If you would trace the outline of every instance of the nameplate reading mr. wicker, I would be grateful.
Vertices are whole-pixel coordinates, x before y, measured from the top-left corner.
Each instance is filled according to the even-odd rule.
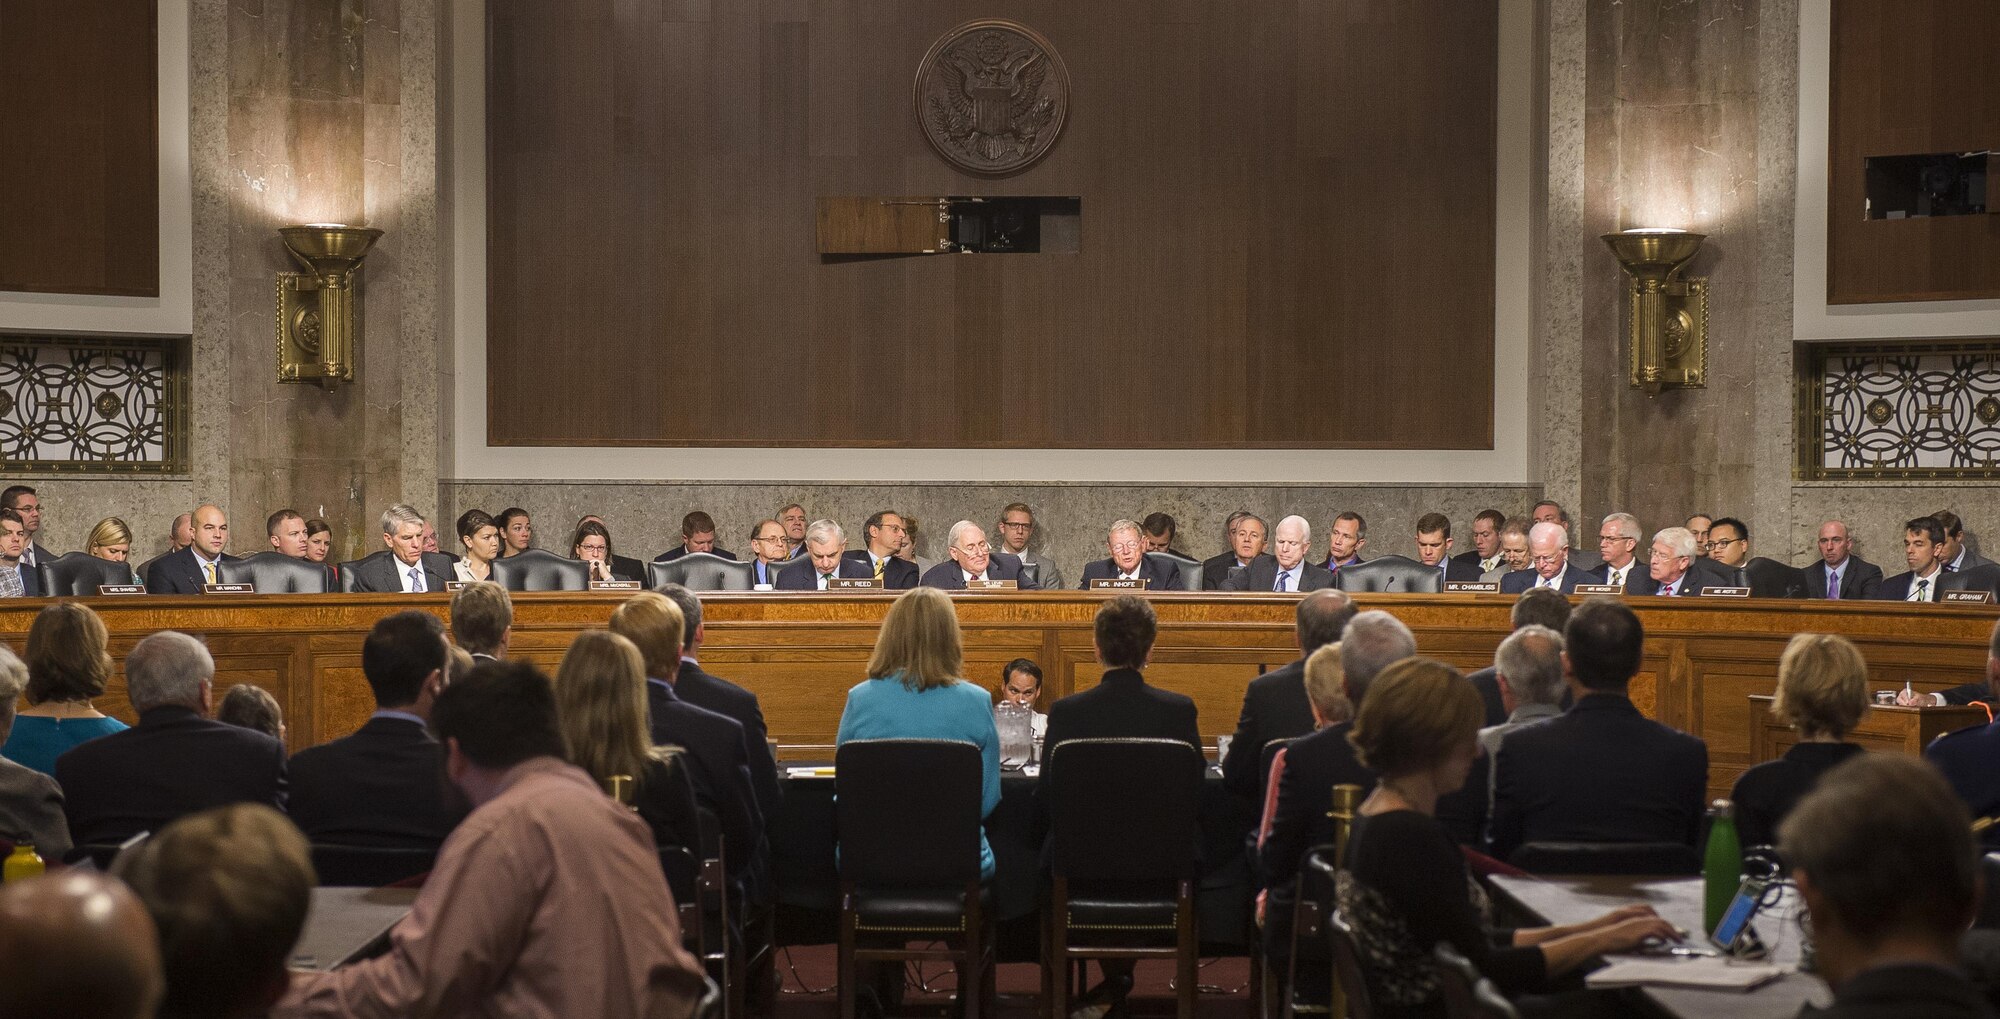
[[[255,594],[254,584],[246,583],[217,583],[203,585],[203,594]]]
[[[1941,600],[1950,603],[1991,603],[1993,599],[1993,592],[1986,590],[1955,590],[1941,592]]]
[[[1700,597],[1748,598],[1751,596],[1751,588],[1742,586],[1704,586],[1700,592]]]
[[[870,591],[878,589],[878,582],[872,578],[836,578],[828,578],[827,585],[827,591]]]
[[[588,586],[589,590],[604,592],[637,591],[644,589],[640,581],[633,580],[612,580],[610,581],[591,581]]]
[[[968,579],[966,583],[966,590],[1018,590],[1018,582],[1014,580],[992,579]]]
[[[1611,584],[1580,584],[1574,586],[1574,593],[1580,595],[1621,595],[1625,592],[1621,585]]]
[[[1134,578],[1098,578],[1090,581],[1089,590],[1144,590],[1146,585],[1144,579]]]
[[[142,585],[130,584],[108,584],[98,586],[97,594],[102,596],[115,595],[139,595],[145,593],[145,589]]]
[[[1499,587],[1498,582],[1486,581],[1475,582],[1465,581],[1446,581],[1443,586],[1444,593],[1498,593]]]

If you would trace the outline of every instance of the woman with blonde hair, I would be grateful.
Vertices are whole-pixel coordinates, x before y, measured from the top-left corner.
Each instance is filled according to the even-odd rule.
[[[107,517],[97,523],[90,532],[86,544],[86,552],[96,558],[128,564],[127,569],[131,573],[133,584],[141,582],[129,564],[129,556],[133,538],[130,528],[121,518]]]
[[[991,697],[982,686],[964,681],[961,634],[950,598],[938,589],[918,587],[906,591],[897,598],[884,618],[864,681],[849,691],[838,730],[837,745],[860,739],[948,739],[972,742],[982,755],[982,818],[990,815],[1000,799],[1000,753]],[[981,874],[989,879],[995,870],[992,852],[983,829],[981,835]]]
[[[1779,661],[1776,693],[1769,711],[1797,731],[1798,741],[1779,759],[1756,765],[1739,777],[1731,793],[1741,846],[1773,845],[1779,823],[1828,770],[1864,751],[1860,746],[1842,738],[1858,724],[1868,707],[1867,664],[1857,647],[1843,635],[1802,633],[1792,637]]]
[[[41,610],[31,625],[24,654],[29,676],[26,688],[28,707],[21,710],[0,755],[51,776],[57,756],[83,742],[126,729],[127,725],[94,709],[92,699],[103,694],[114,665],[108,653],[108,630],[95,612],[77,601],[59,601]]]
[[[697,820],[684,814],[693,794],[682,776],[683,796],[674,796],[668,761],[674,749],[652,745],[649,732],[645,669],[640,649],[624,636],[596,629],[579,634],[565,653],[554,682],[561,729],[572,761],[610,793],[613,776],[627,776],[633,783],[632,806],[651,828],[658,845],[699,846]]]

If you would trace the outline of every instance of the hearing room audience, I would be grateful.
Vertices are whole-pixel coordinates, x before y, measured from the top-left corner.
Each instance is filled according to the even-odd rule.
[[[63,810],[63,795],[52,777],[0,756],[0,832],[27,841],[47,860],[61,860],[70,851],[71,843]],[[10,650],[0,643],[0,742],[4,742],[15,721],[15,705],[29,682],[27,666]]]
[[[271,693],[254,684],[242,683],[230,687],[221,700],[216,710],[217,721],[265,734],[283,743],[285,739],[285,728],[280,707]]]
[[[558,714],[570,760],[610,794],[615,777],[632,783],[626,803],[649,827],[657,845],[703,846],[698,812],[691,810],[696,800],[686,773],[668,766],[677,749],[654,745],[649,733],[645,669],[638,648],[621,635],[598,629],[579,633],[565,654],[555,680]]]
[[[155,927],[143,904],[124,882],[78,868],[0,884],[0,1015],[13,1019],[155,1019],[163,990],[161,953]]]
[[[96,710],[92,700],[103,695],[114,666],[108,652],[109,634],[101,618],[87,606],[75,601],[59,601],[42,609],[31,624],[24,650],[28,677],[25,691],[26,707],[21,710],[0,755],[44,774],[54,775],[56,758],[77,745],[127,729],[127,725]]]
[[[1868,710],[1867,665],[1856,645],[1841,635],[1801,633],[1792,637],[1779,661],[1776,693],[1769,711],[1797,732],[1798,741],[1779,759],[1755,765],[1737,779],[1732,794],[1739,842],[1744,847],[1774,845],[1779,825],[1796,804],[1831,769],[1863,751],[1860,745],[1843,740]]]

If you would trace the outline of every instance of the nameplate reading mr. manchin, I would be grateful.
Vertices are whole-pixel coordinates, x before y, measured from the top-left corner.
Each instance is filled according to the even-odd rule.
[[[1147,584],[1143,579],[1135,578],[1099,578],[1091,580],[1089,590],[1144,590]]]

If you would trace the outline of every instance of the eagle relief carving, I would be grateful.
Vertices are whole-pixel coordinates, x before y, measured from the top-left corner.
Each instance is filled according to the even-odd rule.
[[[951,29],[932,46],[919,67],[915,90],[915,110],[920,127],[939,154],[958,168],[981,175],[1006,175],[1025,169],[1052,148],[1066,120],[1071,86],[1066,68],[1049,42],[1028,27],[1005,20],[978,20]]]

